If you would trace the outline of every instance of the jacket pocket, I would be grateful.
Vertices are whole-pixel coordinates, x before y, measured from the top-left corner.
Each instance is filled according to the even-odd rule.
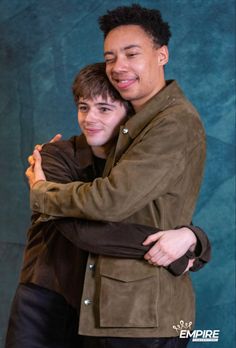
[[[115,327],[119,328],[126,327],[158,327],[158,322],[157,305],[159,290],[159,285],[157,279],[157,273],[155,267],[151,266],[143,261],[131,260],[124,260],[112,258],[103,258],[103,259],[100,265],[100,286],[99,307],[100,327]]]

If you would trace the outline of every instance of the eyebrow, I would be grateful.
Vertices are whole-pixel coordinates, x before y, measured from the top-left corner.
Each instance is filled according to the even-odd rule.
[[[141,46],[137,44],[133,44],[126,46],[123,48],[122,47],[122,51],[128,50],[134,48],[141,48]],[[105,51],[104,54],[104,56],[111,54],[115,54],[114,53],[113,51]]]
[[[97,103],[94,105],[103,106],[108,106],[114,109],[117,107],[113,104],[108,103],[104,102],[99,102],[101,103]]]
[[[100,103],[95,103],[96,106],[105,106],[103,107],[107,106],[112,108],[114,109],[117,107],[113,104],[112,104],[105,102],[98,102]],[[79,105],[87,105],[89,104],[83,101],[82,101],[77,104]]]

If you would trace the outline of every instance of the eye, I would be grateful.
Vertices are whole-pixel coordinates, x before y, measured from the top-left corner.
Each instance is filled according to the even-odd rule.
[[[105,62],[106,64],[113,63],[115,61],[115,57],[111,56],[106,56],[105,58]]]
[[[79,105],[78,108],[79,112],[84,113],[88,112],[88,106],[84,105]]]
[[[105,62],[106,64],[110,64],[115,61],[112,59],[106,59]]]
[[[127,53],[127,56],[128,58],[132,58],[138,55],[138,53],[136,52],[130,52],[132,53]]]
[[[100,106],[99,111],[103,113],[107,113],[111,111],[111,109],[107,107],[101,107]]]

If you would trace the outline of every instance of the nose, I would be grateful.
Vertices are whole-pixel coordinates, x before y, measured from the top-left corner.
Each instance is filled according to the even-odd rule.
[[[118,73],[123,72],[127,70],[127,63],[123,56],[117,56],[113,63],[111,65],[111,72]]]
[[[96,111],[94,108],[90,108],[86,114],[85,121],[88,123],[92,123],[96,121],[97,120],[97,116]]]

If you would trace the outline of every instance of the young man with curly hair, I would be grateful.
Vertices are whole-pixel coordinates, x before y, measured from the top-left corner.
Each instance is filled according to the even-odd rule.
[[[176,226],[190,224],[202,178],[205,156],[205,133],[198,113],[184,95],[176,81],[166,81],[164,68],[168,61],[168,42],[171,35],[169,25],[163,21],[159,10],[144,8],[138,5],[116,8],[100,18],[100,27],[104,33],[104,52],[107,76],[122,97],[131,103],[136,113],[121,126],[116,145],[109,154],[103,176],[90,183],[78,182],[64,185],[46,181],[40,166],[40,155],[36,153],[36,167],[31,193],[31,203],[34,210],[54,216],[68,216],[96,220],[134,222],[165,229],[171,229]],[[181,256],[190,248],[196,246],[196,237],[188,229],[184,235],[173,229],[171,233],[159,233],[147,239],[146,244],[156,242],[145,256],[146,261],[99,256],[97,259],[89,255],[88,264],[96,264],[96,272],[86,270],[80,315],[79,332],[88,337],[85,344],[86,348],[95,347],[127,347],[131,348],[144,347],[186,347],[188,340],[179,338],[174,328],[181,320],[188,323],[194,323],[195,313],[194,294],[188,272],[176,278],[162,266],[167,266],[173,257]]]
[[[49,219],[39,214],[32,214],[32,225],[28,233],[19,285],[16,291],[11,313],[6,343],[6,348],[32,348],[36,347],[51,348],[62,348],[83,347],[83,337],[78,335],[78,321],[87,255],[87,251],[103,255],[138,259],[142,259],[149,246],[143,246],[142,243],[148,235],[157,232],[157,228],[143,225],[118,222],[111,223],[83,220],[73,218]],[[115,139],[119,127],[133,112],[130,104],[121,98],[119,94],[111,85],[105,75],[105,63],[98,63],[87,66],[81,70],[75,79],[73,86],[73,92],[78,112],[78,120],[83,134],[64,141],[46,144],[41,153],[43,161],[43,168],[48,180],[61,183],[67,183],[78,180],[90,181],[97,177],[102,175],[106,155]],[[168,271],[177,276],[184,272],[188,266],[189,259],[197,257],[198,263],[191,269],[195,271],[208,261],[209,253],[209,245],[206,235],[198,228],[191,226],[199,241],[198,249],[202,252],[198,255],[189,252],[168,266]],[[96,131],[92,131],[91,124]]]

